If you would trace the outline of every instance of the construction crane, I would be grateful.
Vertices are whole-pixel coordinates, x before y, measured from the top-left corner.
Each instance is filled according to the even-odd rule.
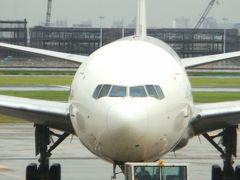
[[[216,1],[217,0],[211,0],[204,12],[195,26],[194,29],[199,29],[202,24],[205,20],[207,16],[212,8]]]
[[[46,19],[45,26],[50,26],[51,18],[52,3],[52,0],[48,0],[47,8]]]

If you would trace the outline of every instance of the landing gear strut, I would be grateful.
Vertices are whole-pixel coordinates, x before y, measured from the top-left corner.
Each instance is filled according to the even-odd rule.
[[[54,164],[50,166],[49,165],[49,159],[52,154],[50,153],[70,134],[68,133],[64,133],[60,135],[55,133],[51,131],[48,127],[40,125],[35,125],[35,142],[36,156],[40,155],[39,160],[38,159],[39,163],[38,167],[36,163],[32,163],[27,166],[26,171],[26,180],[60,180],[61,178],[61,168],[60,164]],[[50,146],[50,136],[55,136],[59,139]]]
[[[237,130],[238,126],[232,126],[230,127],[224,128],[222,132],[215,136],[210,136],[206,133],[202,135],[221,153],[221,157],[223,160],[223,166],[222,170],[221,167],[217,165],[213,165],[212,168],[212,180],[236,180],[240,179],[240,166],[236,166],[235,170],[234,171],[233,164],[234,164],[233,157],[237,157]],[[218,145],[213,139],[217,137],[221,137],[221,144],[223,148]]]
[[[113,177],[112,175],[111,180],[116,180],[116,178],[117,174],[121,174],[120,173],[124,172],[124,164],[120,162],[114,161],[113,166]],[[116,172],[116,169],[118,165],[119,167],[122,171],[122,172]]]

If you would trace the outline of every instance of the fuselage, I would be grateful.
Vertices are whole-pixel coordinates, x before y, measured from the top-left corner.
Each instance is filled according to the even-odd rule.
[[[166,44],[156,39],[148,37],[141,38],[137,37],[130,37],[109,44],[99,49],[90,56],[87,62],[83,63],[78,70],[74,78],[71,89],[69,101],[71,105],[70,110],[71,120],[76,134],[84,145],[92,152],[98,156],[108,161],[126,162],[153,161],[173,149],[178,143],[186,131],[192,114],[192,101],[191,88],[185,71],[176,53]]]

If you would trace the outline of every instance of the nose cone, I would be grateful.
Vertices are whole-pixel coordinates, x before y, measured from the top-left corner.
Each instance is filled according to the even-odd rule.
[[[108,128],[108,130],[115,142],[118,141],[122,142],[126,144],[140,141],[141,137],[145,135],[147,129],[148,123],[148,117],[147,112],[143,105],[138,103],[133,103],[130,101],[126,101],[124,102],[118,103],[112,106],[109,110],[107,118]]]

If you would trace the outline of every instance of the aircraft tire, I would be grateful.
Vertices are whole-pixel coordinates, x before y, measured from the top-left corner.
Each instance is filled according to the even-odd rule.
[[[218,165],[213,165],[212,168],[212,179],[210,180],[222,180],[222,171],[220,166]]]
[[[56,164],[53,164],[50,168],[49,174],[50,180],[61,180],[61,165],[58,163],[54,163]]]
[[[33,163],[29,164],[26,168],[26,180],[32,180],[36,179],[37,173],[37,164],[36,163]]]
[[[235,180],[240,179],[240,165],[237,165],[235,168],[235,179],[237,179]]]

